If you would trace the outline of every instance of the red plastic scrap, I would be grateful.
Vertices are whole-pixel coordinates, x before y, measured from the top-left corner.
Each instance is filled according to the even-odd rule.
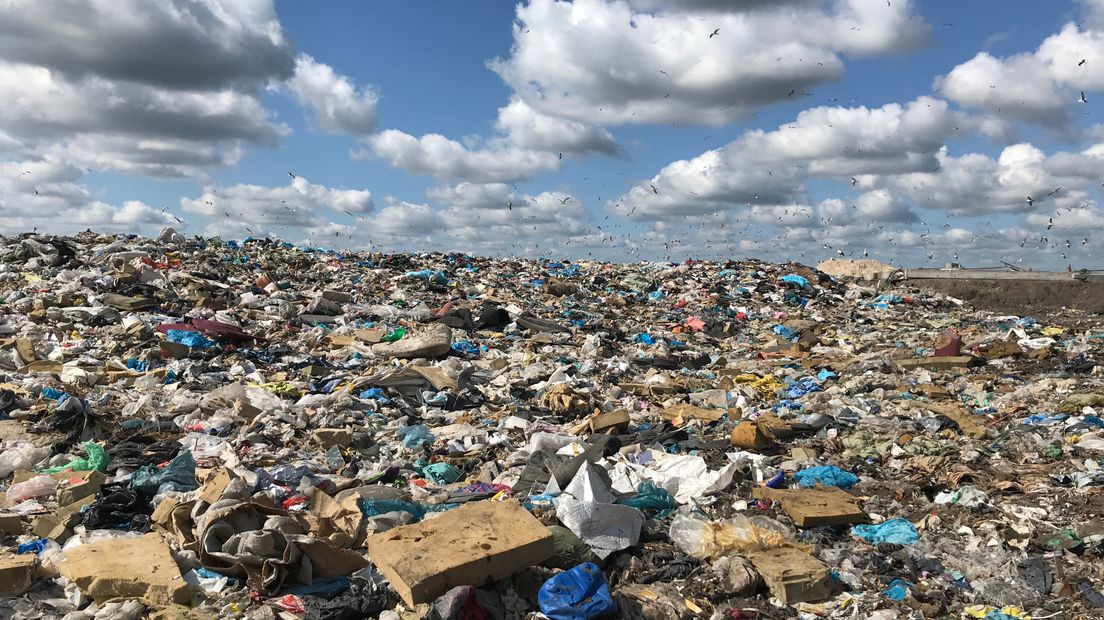
[[[248,334],[236,326],[204,319],[195,319],[188,323],[163,323],[155,327],[157,332],[166,333],[171,330],[194,332],[200,332],[213,338],[241,341],[250,340],[263,340],[263,337]]]

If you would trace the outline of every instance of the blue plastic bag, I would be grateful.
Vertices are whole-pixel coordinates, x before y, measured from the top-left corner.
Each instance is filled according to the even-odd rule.
[[[402,442],[404,447],[412,450],[420,448],[423,445],[431,445],[435,440],[434,434],[424,425],[415,425],[401,428],[396,434]]]
[[[538,595],[538,601],[542,613],[552,620],[586,620],[617,612],[617,606],[612,598],[604,575],[596,564],[588,562],[552,577],[541,586]]]
[[[804,288],[808,286],[808,280],[800,275],[792,274],[781,276],[781,281],[790,284],[794,284],[800,288]]]
[[[198,349],[206,349],[215,346],[216,342],[207,338],[198,332],[179,330],[168,330],[166,333],[167,340],[174,343],[183,344],[191,348]]]
[[[794,474],[793,479],[805,488],[813,488],[817,483],[847,489],[859,482],[859,478],[851,473],[832,465],[807,468]]]
[[[919,539],[918,532],[911,522],[902,518],[895,518],[876,525],[857,525],[852,527],[851,533],[873,544],[888,543],[907,545],[916,543]]]
[[[788,380],[789,386],[786,391],[786,396],[792,399],[804,397],[810,393],[822,391],[822,387],[813,379],[809,377],[805,377],[796,381]]]
[[[369,517],[376,516],[390,512],[406,512],[413,515],[415,522],[420,521],[425,515],[426,511],[420,506],[411,502],[398,499],[364,499],[361,508],[362,516]]]
[[[385,405],[389,404],[391,401],[385,394],[383,388],[373,387],[374,388],[369,388],[361,392],[358,396],[359,398],[376,400]]]
[[[46,548],[48,540],[44,538],[34,540],[18,544],[17,554],[33,553],[37,555],[42,553]]]
[[[470,357],[474,357],[480,355],[480,348],[468,340],[460,340],[452,343],[452,350],[462,355]]]
[[[895,578],[890,584],[882,593],[883,595],[892,600],[897,601],[903,601],[908,595],[910,586],[914,585],[909,582],[899,578]]]

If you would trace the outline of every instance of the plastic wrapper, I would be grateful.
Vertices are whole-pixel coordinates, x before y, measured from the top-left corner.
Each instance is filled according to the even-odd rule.
[[[44,474],[69,470],[74,471],[93,471],[106,472],[111,458],[103,447],[93,442],[83,442],[82,446],[88,456],[76,459],[64,465],[42,470]]]
[[[744,553],[776,547],[795,544],[788,529],[778,521],[762,516],[747,517],[740,515],[721,521],[712,521],[693,513],[684,513],[676,514],[672,520],[669,530],[670,539],[685,552],[700,559],[715,559],[731,553]]]
[[[57,487],[57,481],[50,476],[40,475],[10,486],[6,492],[7,499],[12,502],[21,502],[28,499],[51,495]]]
[[[199,486],[195,478],[196,464],[191,451],[183,451],[164,467],[159,469],[154,465],[148,465],[135,472],[131,480],[133,488],[146,495],[155,495],[170,491],[176,491],[180,492],[194,490]]]

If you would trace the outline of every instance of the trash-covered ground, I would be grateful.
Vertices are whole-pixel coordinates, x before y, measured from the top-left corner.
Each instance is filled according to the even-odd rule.
[[[159,240],[105,236],[0,238],[0,533],[0,616],[7,618],[649,618],[1104,618],[1104,469],[1104,324],[1095,316],[997,316],[935,294],[838,281],[807,267],[748,261],[620,264],[477,258],[455,254],[348,254],[263,240],[188,240],[168,229]]]

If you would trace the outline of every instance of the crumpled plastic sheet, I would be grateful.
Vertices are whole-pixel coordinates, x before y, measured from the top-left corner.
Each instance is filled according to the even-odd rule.
[[[615,551],[628,548],[636,544],[645,520],[644,514],[636,508],[612,503],[617,500],[593,464],[585,461],[564,492],[555,500],[556,514],[561,523],[589,545],[597,556],[604,559]]]
[[[888,543],[903,545],[915,544],[919,539],[919,535],[914,525],[908,520],[901,518],[894,518],[877,525],[854,525],[851,530],[852,534],[873,544]]]
[[[793,476],[794,481],[804,488],[812,488],[819,484],[833,486],[845,489],[849,489],[860,481],[859,477],[834,465],[812,467],[796,472]]]

